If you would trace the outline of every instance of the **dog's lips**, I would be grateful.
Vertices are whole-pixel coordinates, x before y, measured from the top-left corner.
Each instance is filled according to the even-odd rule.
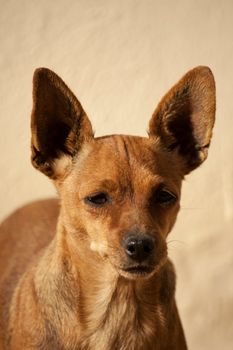
[[[122,268],[122,272],[123,271],[132,275],[137,275],[141,276],[149,274],[154,271],[154,267],[142,265],[134,265],[136,266],[131,266],[126,268]]]

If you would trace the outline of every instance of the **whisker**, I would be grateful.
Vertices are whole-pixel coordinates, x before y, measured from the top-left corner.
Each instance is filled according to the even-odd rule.
[[[168,242],[167,240],[167,245],[169,249],[173,249],[187,247],[187,243],[183,241],[179,240],[169,240]]]
[[[202,210],[202,208],[198,207],[187,207],[181,206],[180,209],[183,210]]]

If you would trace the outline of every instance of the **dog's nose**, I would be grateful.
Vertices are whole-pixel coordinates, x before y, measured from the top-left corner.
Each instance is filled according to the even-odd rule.
[[[137,261],[141,262],[148,258],[152,253],[154,249],[154,239],[151,237],[147,235],[128,235],[123,241],[123,246],[125,250],[126,255],[130,258]]]

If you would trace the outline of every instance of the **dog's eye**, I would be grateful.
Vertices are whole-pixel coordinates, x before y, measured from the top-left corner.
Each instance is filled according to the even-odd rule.
[[[159,190],[155,195],[155,202],[161,204],[169,204],[176,201],[177,197],[172,193],[166,190]]]
[[[103,193],[99,193],[94,195],[88,196],[85,198],[85,202],[90,205],[98,206],[102,206],[103,205],[107,202],[108,202],[109,198],[108,198],[107,194]]]

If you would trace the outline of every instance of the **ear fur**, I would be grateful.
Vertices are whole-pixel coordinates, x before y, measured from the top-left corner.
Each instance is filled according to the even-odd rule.
[[[149,137],[158,137],[165,148],[172,152],[176,150],[183,161],[184,167],[184,174],[188,173],[192,170],[197,167],[207,158],[215,117],[215,84],[213,75],[211,71],[208,67],[200,66],[189,71],[163,98],[153,114],[149,124]]]
[[[72,159],[79,150],[84,141],[93,137],[93,133],[90,121],[78,100],[62,80],[53,72],[46,68],[37,68],[34,74],[33,81],[33,106],[31,118],[32,143],[32,164],[38,169],[50,177],[55,178],[61,173],[61,169],[56,172],[56,166],[61,158],[64,165],[64,158]]]

